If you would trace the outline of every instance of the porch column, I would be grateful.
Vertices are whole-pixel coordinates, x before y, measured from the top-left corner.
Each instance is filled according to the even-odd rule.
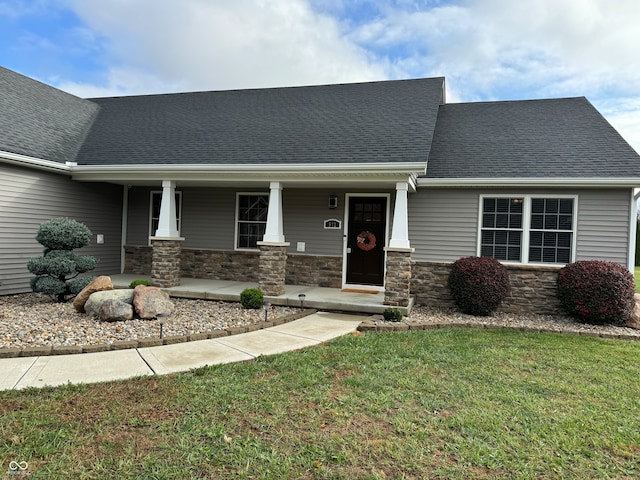
[[[155,232],[155,236],[151,237],[152,253],[151,284],[163,288],[176,286],[180,284],[180,270],[181,242],[185,240],[179,234],[177,227],[175,196],[175,181],[164,180],[162,184],[162,196],[158,228]]]
[[[400,182],[396,184],[396,196],[393,220],[392,234],[389,245],[390,248],[402,248],[406,249],[410,248],[410,244],[408,234],[408,182]]]
[[[408,190],[409,186],[407,182],[398,182],[396,186],[396,197],[393,221],[392,234],[389,244],[385,249],[387,253],[386,260],[385,291],[385,304],[392,306],[408,307],[410,303],[411,273],[412,265],[412,253],[414,249],[410,247],[408,232]]]
[[[283,232],[282,193],[282,184],[278,182],[270,182],[270,193],[265,233],[262,241],[257,243],[260,249],[259,268],[259,287],[265,295],[278,296],[285,293],[285,278],[286,272],[287,248],[290,244],[286,242]]]

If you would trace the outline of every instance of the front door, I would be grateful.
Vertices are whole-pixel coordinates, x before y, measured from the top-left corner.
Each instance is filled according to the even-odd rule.
[[[387,197],[351,197],[349,204],[349,218],[347,238],[347,257],[346,284],[383,286],[384,274],[386,222],[387,202]]]

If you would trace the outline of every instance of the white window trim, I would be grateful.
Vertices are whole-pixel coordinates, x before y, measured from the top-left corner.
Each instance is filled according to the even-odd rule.
[[[238,247],[238,242],[239,210],[239,196],[257,195],[266,196],[268,202],[270,199],[270,192],[260,191],[262,192],[236,192],[235,214],[234,229],[234,250],[239,251],[256,251],[260,249],[256,248],[250,248]]]
[[[476,243],[476,255],[481,256],[481,245],[483,208],[484,198],[523,198],[523,204],[522,233],[521,257],[523,259],[519,262],[500,260],[501,263],[515,265],[550,266],[564,266],[565,264],[557,263],[535,262],[529,262],[529,241],[531,230],[531,204],[533,199],[547,199],[551,198],[566,199],[573,199],[572,226],[572,239],[570,263],[575,262],[576,256],[578,215],[578,195],[556,194],[551,193],[541,194],[526,194],[513,193],[509,194],[481,194],[479,198],[477,238]]]
[[[149,221],[148,225],[149,237],[149,245],[151,245],[151,241],[150,238],[155,236],[157,232],[152,231],[153,219],[153,195],[158,193],[161,197],[164,191],[160,190],[152,190],[149,194]],[[176,215],[177,225],[177,229],[180,234],[181,230],[181,217],[183,212],[182,205],[182,191],[177,191],[176,189],[175,193],[177,196],[177,200],[178,204],[176,205],[177,209]]]

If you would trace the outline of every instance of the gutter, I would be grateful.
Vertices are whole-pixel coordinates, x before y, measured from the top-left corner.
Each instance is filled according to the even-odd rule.
[[[44,170],[53,172],[70,174],[75,163],[71,162],[62,163],[49,160],[46,160],[19,154],[5,151],[0,151],[0,161],[14,165]]]
[[[524,178],[515,177],[505,178],[419,178],[417,180],[417,187],[513,187],[603,187],[607,186],[616,187],[624,187],[635,188],[640,187],[640,177],[546,177]]]

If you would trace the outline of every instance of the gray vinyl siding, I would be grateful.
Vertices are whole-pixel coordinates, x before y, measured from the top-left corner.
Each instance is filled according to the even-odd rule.
[[[425,262],[452,262],[463,256],[471,256],[476,254],[478,211],[478,192],[466,190],[421,189],[409,195],[409,236],[411,247],[416,250],[412,256],[414,260]]]
[[[602,190],[590,190],[580,193],[578,204],[579,211],[578,218],[578,229],[576,253],[576,260],[585,260],[594,259],[620,262],[626,265],[629,253],[630,203],[631,190],[627,189],[604,189]]]
[[[25,265],[31,257],[42,255],[42,246],[34,239],[41,222],[57,217],[73,218],[87,225],[93,234],[90,245],[77,252],[83,254],[96,256],[99,260],[98,266],[91,274],[120,274],[121,245],[122,187],[108,184],[73,182],[68,176],[6,165],[0,165],[0,294],[12,294],[30,291],[29,282],[32,277]],[[101,245],[96,244],[96,234],[104,234],[105,243]]]
[[[627,263],[630,214],[630,189],[577,189],[573,190],[527,189],[478,189],[474,190],[452,189],[424,189],[409,195],[409,234],[411,245],[415,250],[413,260],[428,262],[451,262],[461,257],[476,255],[477,251],[479,199],[481,195],[576,195],[578,204],[575,260],[596,259]]]
[[[345,206],[345,193],[358,193],[358,190],[290,189],[285,187],[282,192],[283,210],[283,227],[285,240],[291,244],[288,249],[289,253],[297,253],[297,242],[305,242],[305,254],[316,255],[342,255],[343,245]],[[177,186],[176,191],[182,192],[181,236],[185,238],[183,245],[186,248],[233,250],[235,245],[235,217],[237,193],[269,193],[268,189],[228,189],[200,187],[182,187]],[[160,191],[159,187],[132,187],[129,194],[127,245],[147,245],[149,236],[150,190]],[[324,220],[337,219],[342,223],[342,228],[338,230],[324,229]],[[338,195],[338,208],[329,210],[328,203],[329,195]],[[390,193],[390,213],[392,214],[395,193],[391,192],[368,192],[375,196]]]

